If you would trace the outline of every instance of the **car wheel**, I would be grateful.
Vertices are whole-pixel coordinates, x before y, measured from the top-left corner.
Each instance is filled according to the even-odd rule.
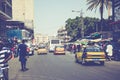
[[[114,60],[116,61],[120,60],[119,59],[118,55],[114,55]]]
[[[34,55],[34,51],[32,51],[32,55]]]
[[[75,55],[75,62],[78,63],[77,55]]]
[[[79,63],[78,59],[76,58],[75,57],[75,62],[78,63]]]
[[[105,62],[104,61],[100,61],[100,64],[103,65],[104,65]]]

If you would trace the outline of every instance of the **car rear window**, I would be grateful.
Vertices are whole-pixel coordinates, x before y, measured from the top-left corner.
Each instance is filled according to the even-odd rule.
[[[45,46],[40,46],[39,49],[41,49],[45,48]]]
[[[104,51],[99,48],[95,47],[90,47],[85,49],[87,50],[85,51],[90,52],[99,52]]]
[[[64,48],[64,46],[56,46],[56,48]]]

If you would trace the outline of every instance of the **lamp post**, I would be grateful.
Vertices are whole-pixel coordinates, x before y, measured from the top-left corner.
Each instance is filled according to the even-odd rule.
[[[84,25],[83,18],[83,14],[82,10],[80,11],[71,10],[73,11],[71,12],[75,12],[80,13],[81,21],[81,37],[84,38]]]

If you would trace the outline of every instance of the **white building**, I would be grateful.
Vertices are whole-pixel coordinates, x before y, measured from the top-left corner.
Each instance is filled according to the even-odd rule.
[[[67,35],[67,29],[66,31],[65,27],[62,27],[58,29],[57,34],[58,34],[57,37],[64,43],[69,41],[70,40],[70,36]]]
[[[37,44],[37,45],[41,43],[48,43],[49,37],[47,35],[43,35],[38,33],[39,34],[35,34],[35,44]]]

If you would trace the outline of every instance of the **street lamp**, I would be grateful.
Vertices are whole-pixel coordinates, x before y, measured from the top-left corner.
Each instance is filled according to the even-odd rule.
[[[71,12],[75,12],[80,13],[81,21],[81,26],[82,24],[81,31],[81,37],[84,38],[84,27],[83,18],[83,14],[82,10],[80,11],[71,10],[73,11]]]

